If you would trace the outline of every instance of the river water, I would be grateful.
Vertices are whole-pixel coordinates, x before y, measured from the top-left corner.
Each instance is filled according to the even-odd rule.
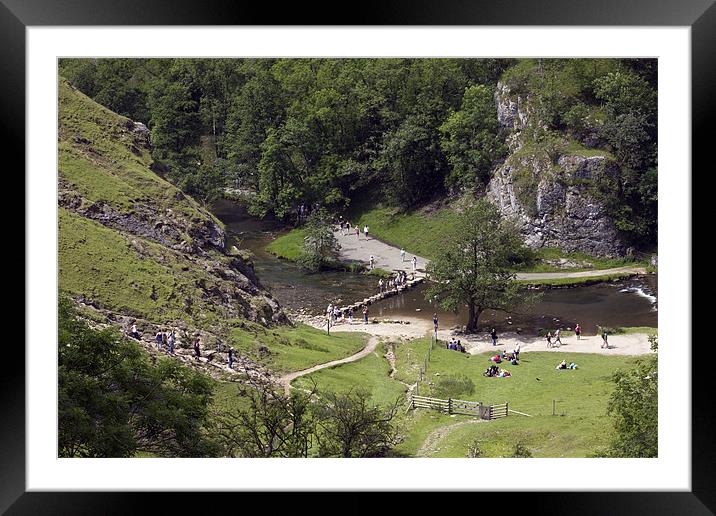
[[[487,310],[480,316],[479,327],[495,327],[499,332],[519,330],[526,334],[536,334],[540,329],[573,328],[578,322],[587,334],[596,333],[597,325],[612,327],[621,326],[657,326],[657,277],[652,275],[629,278],[620,282],[559,289],[545,289],[538,301],[515,308],[511,313]],[[294,263],[276,258],[264,250],[267,244],[285,231],[279,222],[268,219],[258,219],[248,214],[244,207],[231,201],[223,200],[216,203],[212,211],[226,225],[229,244],[252,251],[255,270],[261,282],[284,307],[292,311],[313,314],[322,314],[329,303],[350,304],[377,292],[377,278],[348,272],[327,272],[308,274]],[[412,317],[431,319],[433,313],[437,312],[443,327],[463,326],[467,320],[466,310],[456,313],[444,311],[425,300],[426,285],[422,284],[416,288],[373,304],[370,309],[371,317],[383,317],[393,319]]]

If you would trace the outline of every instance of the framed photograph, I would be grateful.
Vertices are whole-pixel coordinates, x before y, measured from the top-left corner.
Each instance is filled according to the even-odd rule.
[[[2,2],[0,23],[6,78],[1,82],[7,149],[20,149],[24,140],[26,240],[26,341],[24,361],[14,356],[3,375],[2,510],[9,513],[125,513],[145,503],[149,492],[347,492],[359,507],[369,491],[458,491],[489,495],[496,509],[516,503],[547,513],[713,514],[715,503],[709,390],[714,386],[703,350],[692,344],[692,164],[707,154],[716,28],[716,10],[710,1],[605,3],[537,2],[363,5],[357,20],[317,18],[308,6],[245,12],[225,1],[202,6],[191,2]]]

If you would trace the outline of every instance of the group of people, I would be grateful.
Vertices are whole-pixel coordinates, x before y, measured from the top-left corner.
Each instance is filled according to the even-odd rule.
[[[505,370],[501,370],[497,365],[494,364],[489,366],[483,374],[483,376],[490,377],[510,377],[511,373]]]
[[[565,369],[577,369],[577,365],[573,362],[571,362],[568,366],[565,359],[561,363],[556,366],[557,371],[558,370]]]
[[[168,331],[164,329],[159,329],[154,336],[154,340],[159,351],[162,351],[166,350],[170,355],[175,355],[175,348],[177,344],[177,338],[175,329]],[[201,339],[198,335],[193,342],[193,348],[195,357],[198,358],[201,356]],[[137,340],[141,340],[141,336],[137,328],[136,322],[134,322],[129,332],[129,336]]]
[[[171,332],[167,332],[161,328],[155,335],[155,341],[157,345],[157,349],[160,350],[167,349],[168,352],[173,355],[176,341],[176,337],[174,329],[171,330]],[[135,327],[133,324],[133,331]]]
[[[560,347],[562,343],[560,335],[560,329],[558,328],[553,335],[551,331],[548,331],[546,336],[547,342],[547,347],[549,348],[556,347]]]
[[[463,353],[466,353],[466,348],[462,345],[460,339],[456,340],[455,337],[451,337],[450,341],[446,341],[446,347],[447,349],[459,351]]]
[[[351,233],[354,232],[358,240],[360,240],[361,229],[358,225],[352,226],[349,221],[343,221],[342,218],[339,221],[339,225],[342,236],[347,236]],[[363,232],[365,240],[368,240],[368,236],[369,228],[367,225],[364,225]]]
[[[408,280],[408,276],[406,272],[401,270],[397,272],[396,276],[392,276],[387,279],[380,278],[378,282],[379,291],[383,293],[406,284]]]
[[[347,316],[349,324],[353,323],[354,312],[352,307],[349,307],[345,314],[338,306],[331,303],[328,306],[326,313],[332,324],[336,323],[340,320],[345,320]],[[367,306],[363,306],[362,315],[364,324],[368,323],[369,310]]]
[[[169,332],[161,328],[155,335],[155,342],[158,350],[166,350],[173,356],[176,343],[177,342],[175,330],[173,329]],[[133,322],[129,332],[129,336],[137,340],[141,340],[141,336],[138,330],[136,322]]]

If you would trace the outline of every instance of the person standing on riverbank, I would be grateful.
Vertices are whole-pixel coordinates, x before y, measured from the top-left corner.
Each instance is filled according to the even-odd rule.
[[[575,334],[577,338],[577,340],[580,340],[580,338],[582,330],[578,322],[575,327]]]
[[[548,348],[552,348],[552,336],[551,331],[548,331],[546,338],[547,340],[547,346]]]
[[[374,256],[372,255],[370,255],[369,262],[370,266],[370,270],[373,270],[374,268]]]
[[[433,319],[434,329],[435,338],[437,341],[438,330],[439,322],[438,318],[437,313],[434,313],[433,315]]]
[[[602,335],[603,343],[601,347],[604,348],[609,349],[608,340],[608,334],[606,330],[605,329],[602,333]]]
[[[412,265],[413,271],[416,271],[417,269],[417,257],[415,256],[413,256],[412,261]]]
[[[405,257],[406,253],[404,249],[405,248],[401,248],[400,252],[401,262],[403,262],[405,261]]]
[[[228,355],[228,365],[229,369],[232,369],[234,358],[234,352],[233,348],[229,348]]]
[[[132,324],[131,330],[129,334],[132,338],[139,340],[140,340],[140,336],[138,332],[136,322]]]
[[[554,344],[558,346],[556,347],[560,347],[562,343],[561,342],[560,333],[560,329],[558,328],[555,333],[554,338],[555,336]]]
[[[367,225],[365,225],[363,230],[364,232],[365,241],[366,240],[368,240],[368,233],[369,229]]]
[[[349,325],[352,325],[353,323],[353,309],[352,307],[348,309],[348,313]]]
[[[364,324],[367,324],[368,322],[368,314],[369,312],[367,306],[363,309],[363,314]]]
[[[496,331],[494,327],[491,331],[490,335],[492,340],[493,346],[496,346],[497,344],[498,336]]]
[[[380,294],[381,293],[383,293],[384,289],[384,282],[382,278],[380,278],[378,283],[379,287]]]

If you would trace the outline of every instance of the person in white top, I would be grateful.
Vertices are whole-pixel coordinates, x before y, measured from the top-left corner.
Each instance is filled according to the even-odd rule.
[[[364,235],[366,240],[368,239],[368,233],[369,229],[367,225],[365,225],[363,231],[364,231]]]
[[[416,271],[417,269],[417,257],[414,256],[412,259],[412,265],[413,271]]]
[[[405,251],[402,247],[400,251],[401,262],[404,262],[406,252]]]
[[[374,256],[372,255],[370,255],[369,261],[371,270],[374,269]]]

